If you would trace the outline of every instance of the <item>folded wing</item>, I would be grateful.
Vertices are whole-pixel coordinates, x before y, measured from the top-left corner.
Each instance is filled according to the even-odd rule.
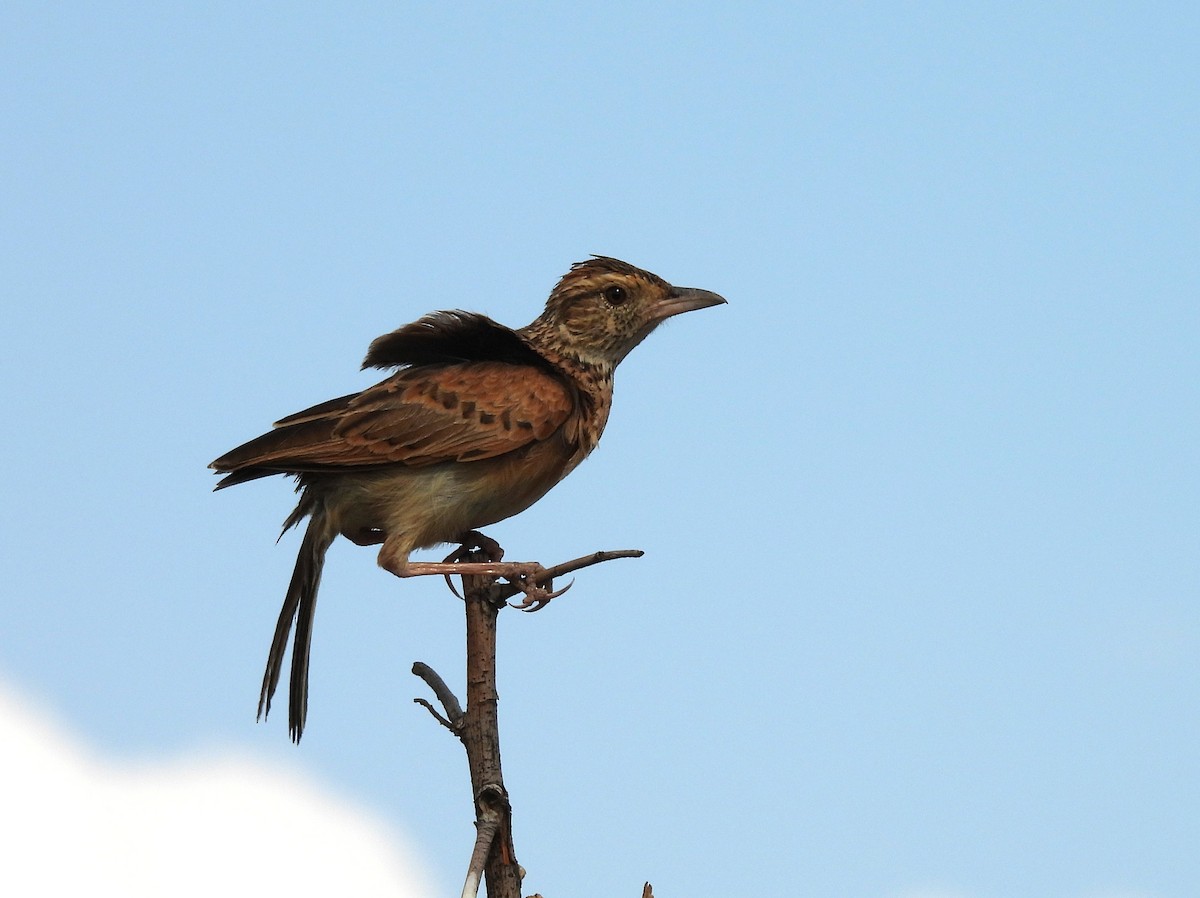
[[[331,400],[281,420],[274,429],[217,459],[210,467],[228,475],[218,483],[218,488],[277,473],[303,473],[391,464],[420,466],[449,461],[470,461],[491,458],[555,436],[577,406],[574,392],[562,379],[531,366],[495,361],[473,361],[451,364],[428,364],[407,368],[362,393]]]

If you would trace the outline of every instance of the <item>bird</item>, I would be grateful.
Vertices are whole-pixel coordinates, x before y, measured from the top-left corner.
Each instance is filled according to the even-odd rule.
[[[609,256],[595,256],[572,265],[555,285],[540,316],[524,327],[513,330],[483,315],[459,310],[433,312],[372,341],[361,368],[395,371],[383,381],[360,392],[323,402],[277,421],[270,431],[222,455],[208,466],[223,476],[215,490],[278,474],[295,477],[299,502],[283,524],[283,533],[309,519],[271,644],[259,698],[258,719],[268,716],[294,623],[289,689],[289,733],[298,744],[306,726],[310,651],[315,604],[326,551],[339,534],[360,546],[379,546],[378,566],[399,577],[460,574],[502,576],[526,594],[522,607],[536,610],[556,594],[531,579],[541,565],[449,559],[443,562],[410,561],[410,553],[444,543],[470,543],[476,530],[524,511],[578,466],[596,447],[610,414],[615,367],[668,317],[725,303],[724,297],[704,289],[676,287],[656,275]]]

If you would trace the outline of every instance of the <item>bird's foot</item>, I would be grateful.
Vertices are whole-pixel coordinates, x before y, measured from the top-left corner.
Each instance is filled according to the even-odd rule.
[[[470,561],[460,559],[473,557],[469,551],[461,547],[441,562],[408,562],[398,575],[404,577],[435,575],[444,576],[452,591],[462,599],[450,580],[450,576],[481,576],[505,579],[508,588],[525,594],[523,600],[512,606],[527,611],[538,611],[551,600],[563,594],[572,584],[558,590],[553,589],[552,579],[547,574],[547,569],[535,562]]]
[[[456,537],[460,545],[443,559],[443,565],[470,563],[477,560],[477,556],[482,554],[488,562],[493,563],[502,561],[504,551],[497,541],[476,530],[469,530]],[[451,572],[443,575],[450,592],[460,599],[465,598],[457,590],[451,578]]]
[[[470,530],[461,534],[456,538],[461,545],[446,558],[444,562],[464,562],[477,551],[486,556],[486,560],[492,562],[498,562],[503,559],[504,551],[497,541],[478,531]]]
[[[552,579],[545,577],[546,569],[538,563],[514,565],[514,568],[528,568],[527,572],[514,572],[515,575],[506,575],[506,579],[511,586],[523,593],[524,597],[520,603],[507,603],[512,607],[528,612],[540,611],[553,599],[565,593],[574,584],[573,580],[559,590],[554,590]]]
[[[551,600],[563,594],[574,582],[557,591],[553,589],[552,580],[544,578],[545,568],[537,562],[500,564],[504,551],[497,541],[478,531],[472,530],[462,534],[457,538],[460,543],[459,547],[444,559],[443,564],[456,565],[478,563],[478,557],[481,553],[486,559],[485,563],[495,565],[497,570],[504,569],[504,573],[495,575],[504,578],[514,590],[521,592],[525,596],[520,603],[508,603],[513,607],[530,612],[540,610]],[[451,573],[446,573],[445,578],[448,586],[455,595],[461,598],[451,579]],[[544,583],[538,581],[544,579]]]

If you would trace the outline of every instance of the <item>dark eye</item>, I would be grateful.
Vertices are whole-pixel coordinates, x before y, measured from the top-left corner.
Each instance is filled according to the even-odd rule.
[[[617,285],[612,285],[605,288],[603,292],[603,296],[606,302],[613,306],[620,305],[626,301],[628,297],[626,289]]]

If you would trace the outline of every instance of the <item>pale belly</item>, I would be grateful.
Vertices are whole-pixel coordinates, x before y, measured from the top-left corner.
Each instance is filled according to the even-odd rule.
[[[480,461],[449,463],[417,468],[398,466],[312,478],[307,485],[338,531],[357,543],[387,541],[390,555],[407,556],[409,551],[454,541],[465,531],[485,527],[525,510],[570,472],[584,456],[571,457],[562,451],[562,444],[552,441],[533,445],[523,452]]]

